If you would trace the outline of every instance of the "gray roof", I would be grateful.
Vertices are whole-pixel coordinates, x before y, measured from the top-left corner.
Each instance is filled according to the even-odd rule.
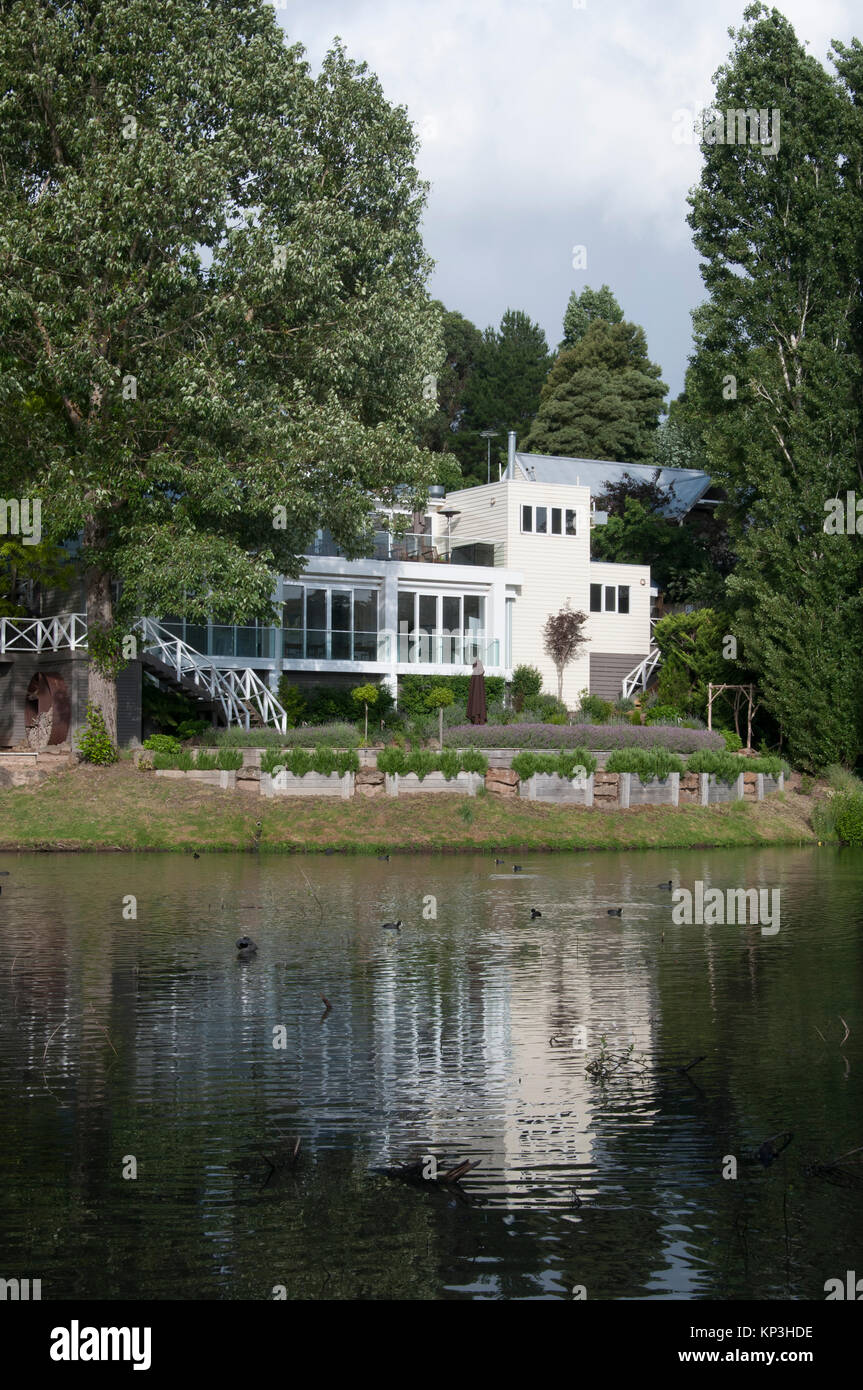
[[[593,497],[601,496],[608,484],[620,482],[626,473],[639,481],[653,481],[656,471],[656,465],[629,463],[516,452],[515,456],[517,468],[525,480],[541,483],[588,486]],[[673,503],[665,510],[668,515],[685,516],[707,492],[711,483],[710,475],[700,470],[690,469],[660,468],[658,482],[664,489],[673,489]]]

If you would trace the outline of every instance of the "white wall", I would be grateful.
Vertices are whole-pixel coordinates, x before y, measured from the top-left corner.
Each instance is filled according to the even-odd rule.
[[[576,706],[581,691],[589,686],[590,651],[646,655],[650,649],[650,566],[612,564],[590,561],[590,490],[585,486],[535,483],[517,479],[447,494],[445,505],[459,510],[460,515],[452,520],[451,537],[504,543],[503,562],[508,568],[522,572],[523,582],[516,598],[513,621],[513,666],[526,663],[541,669],[545,690],[557,694],[557,670],[543,650],[542,631],[546,618],[569,602],[571,609],[589,614],[585,629],[589,640],[564,674],[563,698],[570,707]],[[521,507],[525,505],[578,509],[578,534],[574,537],[521,532]],[[631,614],[590,614],[590,583],[629,584]]]

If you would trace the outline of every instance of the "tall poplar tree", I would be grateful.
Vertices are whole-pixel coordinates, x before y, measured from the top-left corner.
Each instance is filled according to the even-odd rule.
[[[792,757],[808,768],[855,759],[863,741],[863,693],[859,655],[863,642],[863,536],[825,531],[830,499],[863,488],[860,325],[863,144],[860,112],[863,84],[860,44],[835,51],[836,76],[828,73],[799,43],[790,24],[777,10],[750,4],[729,58],[717,74],[716,105],[719,111],[753,108],[780,112],[778,152],[747,143],[705,143],[701,183],[692,195],[690,220],[710,300],[695,313],[696,350],[687,379],[687,410],[697,416],[712,475],[729,496],[727,511],[738,559],[728,585],[742,657],[757,674],[761,699],[783,734]]]

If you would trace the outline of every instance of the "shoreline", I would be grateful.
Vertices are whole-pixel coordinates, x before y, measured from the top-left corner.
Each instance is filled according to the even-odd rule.
[[[332,855],[596,852],[602,850],[696,849],[818,844],[810,819],[814,798],[786,790],[759,803],[737,802],[705,807],[656,805],[610,810],[483,796],[470,799],[442,794],[411,797],[409,817],[398,800],[307,798],[265,800],[253,795],[150,777],[123,763],[107,768],[81,766],[55,774],[36,787],[0,790],[0,853],[223,853]]]

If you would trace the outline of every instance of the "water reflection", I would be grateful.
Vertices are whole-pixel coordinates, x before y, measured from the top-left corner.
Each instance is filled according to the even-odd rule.
[[[498,876],[492,857],[376,860],[145,856],[6,857],[0,920],[3,1261],[43,1279],[43,1297],[263,1298],[282,1284],[291,1298],[561,1298],[583,1283],[590,1298],[822,1298],[823,1283],[859,1263],[862,1190],[813,1177],[811,1168],[861,1144],[861,855],[809,849],[522,857],[523,875]],[[753,926],[674,926],[670,898],[655,885],[669,878],[682,885],[782,888],[781,931],[772,938]],[[371,1173],[425,1155],[482,1161],[458,1191],[411,1186]],[[766,1168],[755,1156],[765,1138],[791,1129],[795,1140]],[[238,961],[234,941],[245,931],[260,945],[256,957]],[[729,1155],[739,1164],[737,1179],[722,1178]],[[402,919],[402,934],[381,931],[382,922]],[[300,1139],[296,1166],[280,1161]]]

